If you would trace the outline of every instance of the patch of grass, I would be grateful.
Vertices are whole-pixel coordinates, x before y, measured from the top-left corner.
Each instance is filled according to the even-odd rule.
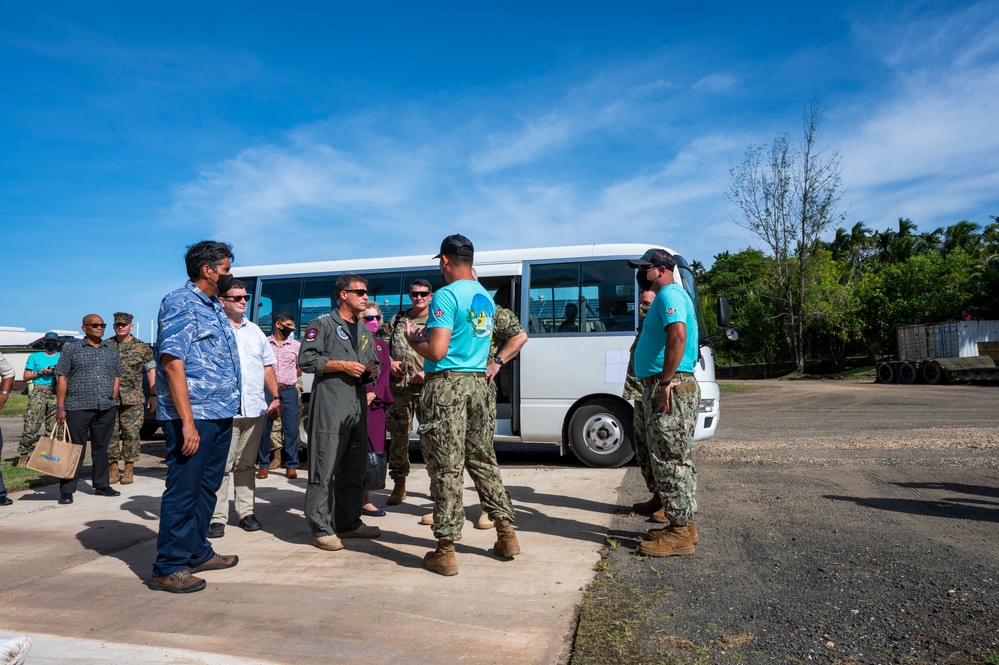
[[[8,493],[31,488],[50,484],[56,481],[57,479],[25,467],[12,467],[9,462],[1,462],[0,467]]]
[[[581,607],[571,662],[572,665],[639,665],[643,663],[659,663],[663,665],[677,665],[680,661],[665,658],[655,644],[650,644],[644,640],[662,621],[662,617],[655,616],[650,605],[634,601],[642,595],[639,590],[605,575],[599,575],[589,585]]]
[[[611,551],[619,549],[620,545],[620,541],[616,538],[609,537],[606,538],[606,542]]]
[[[984,665],[999,665],[999,654],[995,653],[988,653],[970,652],[969,655],[977,659],[974,663],[981,663]]]
[[[0,416],[19,416],[24,414],[28,400],[28,395],[24,395],[17,393],[15,393],[10,395],[2,410],[0,412]]]
[[[759,391],[759,387],[738,383],[723,383],[719,382],[718,385],[721,393],[750,393]]]

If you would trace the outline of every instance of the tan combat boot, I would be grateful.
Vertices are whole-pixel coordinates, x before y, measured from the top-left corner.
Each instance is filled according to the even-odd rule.
[[[394,479],[394,488],[390,496],[387,501],[387,505],[397,505],[402,503],[406,497],[406,481],[405,477]]]
[[[657,540],[664,532],[668,530],[668,526],[664,528],[653,529],[648,532],[645,537],[646,540]],[[695,522],[688,522],[687,527],[690,529],[691,539],[694,545],[699,545],[699,536]]]
[[[15,466],[24,467],[26,466],[30,458],[30,454],[21,454],[18,461]]]
[[[133,471],[133,462],[126,462],[120,480],[121,484],[131,484],[134,482]]]
[[[109,484],[115,484],[119,482],[120,476],[120,471],[117,461],[111,463],[109,473],[109,478],[108,480]]]
[[[658,493],[654,493],[648,501],[632,504],[632,511],[636,513],[643,514],[654,513],[654,512],[662,509],[663,505],[660,497]]]
[[[506,520],[498,519],[493,522],[497,531],[498,539],[493,548],[494,553],[502,557],[510,558],[521,553],[519,542],[513,528],[513,524]]]
[[[661,531],[655,540],[645,541],[639,544],[638,551],[642,554],[649,556],[662,557],[678,555],[690,555],[694,554],[695,549],[690,528],[687,524],[683,526],[672,526]]]
[[[458,574],[457,562],[455,555],[455,549],[453,541],[446,539],[439,539],[436,551],[427,553],[424,557],[423,564],[426,569],[444,576],[453,576]]]
[[[479,518],[475,524],[476,529],[484,530],[493,529],[495,525],[491,518],[489,516],[485,508],[482,508],[481,514]]]
[[[663,507],[661,507],[653,512],[650,517],[651,521],[664,524],[668,524],[670,521],[666,515]]]
[[[273,449],[272,452],[272,459],[268,467],[269,470],[276,470],[281,468],[282,458],[282,453],[281,449]]]

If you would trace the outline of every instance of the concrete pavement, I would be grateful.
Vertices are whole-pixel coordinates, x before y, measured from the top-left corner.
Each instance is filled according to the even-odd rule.
[[[435,545],[430,528],[417,523],[430,506],[427,476],[421,467],[411,473],[409,498],[383,518],[364,518],[385,532],[376,540],[345,539],[346,550],[328,553],[312,547],[303,512],[305,474],[290,482],[281,471],[258,483],[257,515],[265,527],[263,532],[245,533],[231,519],[224,538],[214,541],[218,553],[240,555],[235,569],[203,573],[209,584],[204,591],[180,596],[146,588],[154,555],[163,470],[147,469],[116,498],[98,497],[84,481],[73,506],[57,506],[57,485],[13,494],[15,504],[0,511],[0,638],[28,634],[34,641],[28,664],[181,663],[189,664],[304,663],[565,663],[569,655],[577,606],[590,579],[616,503],[624,469],[554,468],[502,468],[504,481],[517,509],[517,527],[524,554],[505,562],[490,553],[496,533],[472,528],[479,511],[473,489],[465,491],[467,522],[457,549],[459,576],[447,578],[422,570],[422,556]],[[376,505],[384,505],[387,491],[374,493]]]

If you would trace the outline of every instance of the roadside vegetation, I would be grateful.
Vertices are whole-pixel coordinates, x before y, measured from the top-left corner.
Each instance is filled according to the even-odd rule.
[[[0,464],[0,469],[8,492],[12,492],[45,485],[53,483],[56,479],[52,477],[24,467],[15,467],[11,466],[11,460],[3,460]]]
[[[748,146],[743,161],[731,168],[728,199],[738,213],[733,219],[753,234],[756,247],[716,255],[710,271],[693,261],[710,330],[714,330],[713,304],[720,295],[729,298],[732,325],[740,330],[737,344],[718,344],[716,360],[719,369],[752,366],[751,378],[768,378],[788,373],[836,374],[856,365],[869,365],[895,353],[897,326],[969,319],[999,320],[999,215],[982,221],[957,220],[949,226],[920,231],[915,221],[900,217],[896,228],[877,230],[836,210],[845,186],[840,179],[840,154],[820,145],[822,107],[815,99],[803,110],[801,139],[792,142],[787,133],[778,133],[768,146]]]

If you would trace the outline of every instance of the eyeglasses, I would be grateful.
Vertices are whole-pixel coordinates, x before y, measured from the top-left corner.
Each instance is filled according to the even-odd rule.
[[[362,318],[367,322],[368,322],[376,320],[381,321],[383,316],[379,315],[366,315]]]
[[[343,292],[351,293],[359,297],[364,296],[369,294],[368,290],[364,289],[344,289]]]
[[[431,293],[429,291],[425,292],[421,291],[419,292],[413,291],[409,294],[411,298],[425,298],[430,297]]]
[[[100,329],[106,328],[106,323],[101,323],[97,324],[83,324],[87,327],[96,328],[102,328]]]
[[[252,296],[250,295],[239,295],[235,296],[227,296],[223,297],[223,299],[234,302],[238,302],[242,301],[249,302]]]
[[[132,324],[128,323],[122,322],[116,322],[113,324],[115,328],[121,327],[126,327]]]

